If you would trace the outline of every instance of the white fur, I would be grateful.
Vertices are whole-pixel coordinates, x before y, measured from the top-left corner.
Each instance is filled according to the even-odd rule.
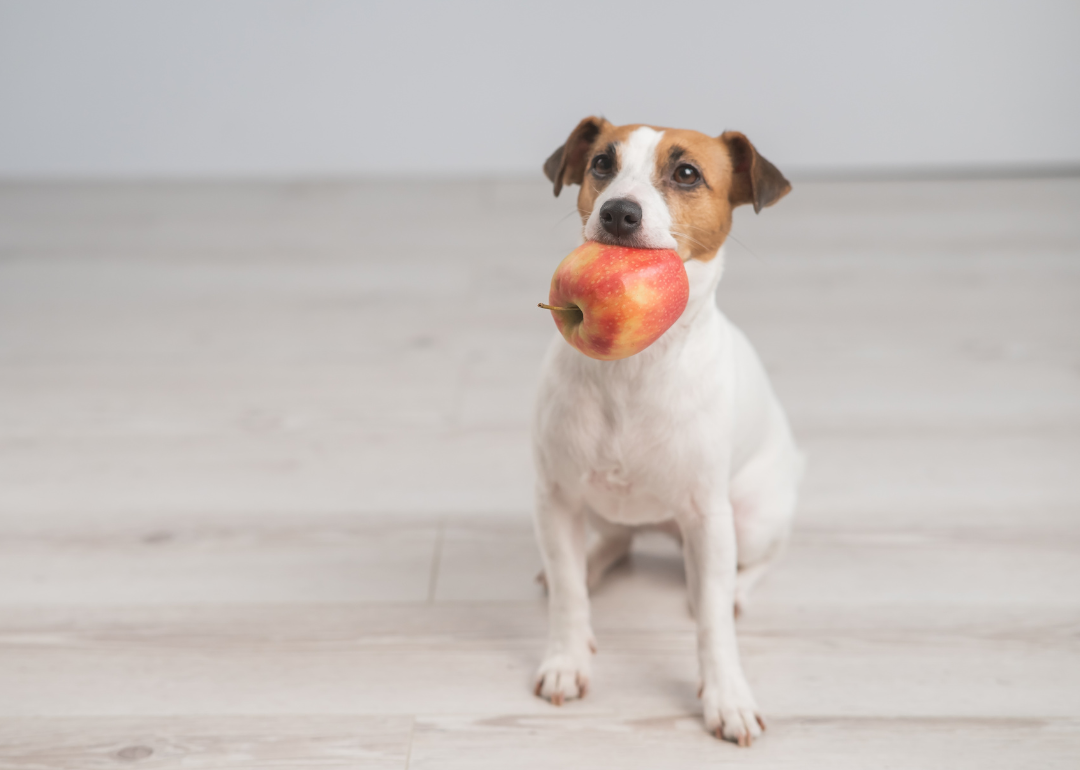
[[[652,177],[655,169],[655,150],[664,133],[647,127],[640,127],[631,133],[619,149],[620,170],[615,178],[596,199],[593,209],[584,227],[585,240],[598,240],[603,242],[609,240],[598,218],[600,209],[607,200],[627,198],[636,202],[642,207],[642,218],[641,231],[635,237],[635,246],[642,248],[677,248],[677,243],[670,231],[672,220],[669,210],[663,197],[654,185]]]
[[[736,603],[745,604],[745,593],[781,549],[788,536],[802,463],[785,415],[750,342],[720,313],[714,297],[723,269],[723,250],[712,261],[686,261],[691,296],[684,314],[658,341],[633,357],[603,362],[584,356],[556,335],[546,356],[535,416],[534,451],[538,475],[536,525],[549,591],[549,644],[537,676],[537,692],[557,703],[582,695],[589,679],[592,641],[587,585],[627,551],[635,527],[675,522],[682,537],[691,606],[696,615],[703,705],[707,728],[731,740],[748,741],[759,734],[757,708],[740,665],[733,615]],[[656,245],[671,245],[670,212],[651,180],[659,132],[644,128],[636,130],[622,149],[622,166],[585,225],[586,239],[596,230],[595,214],[606,197],[633,196],[643,207],[643,226]],[[592,520],[600,540],[586,553],[586,522]]]

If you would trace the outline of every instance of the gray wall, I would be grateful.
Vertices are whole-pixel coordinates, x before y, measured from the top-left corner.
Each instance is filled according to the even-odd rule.
[[[585,114],[602,113],[613,121],[685,126],[716,133],[728,127],[743,130],[783,169],[856,169],[870,167],[1080,162],[1080,2],[1056,2],[866,2],[658,2],[471,2],[372,3],[329,0],[1,1],[0,6],[0,176],[388,174],[536,174],[541,161]]]

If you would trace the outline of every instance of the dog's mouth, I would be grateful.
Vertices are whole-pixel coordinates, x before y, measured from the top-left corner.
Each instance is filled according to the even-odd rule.
[[[671,250],[677,253],[684,265],[690,262],[693,258],[689,248],[684,250],[681,243],[672,236],[672,242],[676,245],[667,244],[659,245],[652,242],[647,238],[637,234],[630,236],[613,236],[603,231],[591,239],[606,245],[626,248],[660,250]]]
[[[591,239],[607,245],[627,248],[644,249],[664,248],[647,242],[646,238],[637,233],[625,235],[614,235],[602,230]]]

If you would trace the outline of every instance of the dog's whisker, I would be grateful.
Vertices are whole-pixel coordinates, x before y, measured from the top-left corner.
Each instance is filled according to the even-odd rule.
[[[726,237],[733,241],[744,249],[749,254],[756,259],[763,260],[765,259],[751,249],[742,241],[728,231],[729,232],[725,233]]]
[[[709,248],[697,240],[696,240],[684,234],[676,233],[671,234],[682,237],[685,240],[696,246],[706,250]]]
[[[694,229],[709,232],[710,229],[699,226],[693,224],[689,222],[673,222],[674,226]]]
[[[757,259],[764,259],[751,249],[743,242],[731,233],[731,226],[725,230],[721,230],[721,234],[733,241],[744,249],[748,254]],[[687,227],[706,232],[711,232],[706,228],[700,227],[687,222],[677,222],[672,224],[679,228]],[[704,248],[708,248],[702,244],[698,243]],[[672,229],[672,234],[677,234]],[[685,235],[683,236],[689,238],[689,236]]]
[[[708,247],[703,243],[695,239],[688,234],[679,232],[674,230],[668,231],[673,235],[682,237],[687,240],[696,245],[704,249],[708,249]]]

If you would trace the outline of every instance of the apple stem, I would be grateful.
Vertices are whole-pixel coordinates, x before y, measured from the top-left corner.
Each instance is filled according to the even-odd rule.
[[[560,310],[562,311],[577,310],[578,308],[574,306],[567,307],[563,307],[553,306],[546,304],[542,303],[538,303],[538,307],[545,309],[552,310]]]

